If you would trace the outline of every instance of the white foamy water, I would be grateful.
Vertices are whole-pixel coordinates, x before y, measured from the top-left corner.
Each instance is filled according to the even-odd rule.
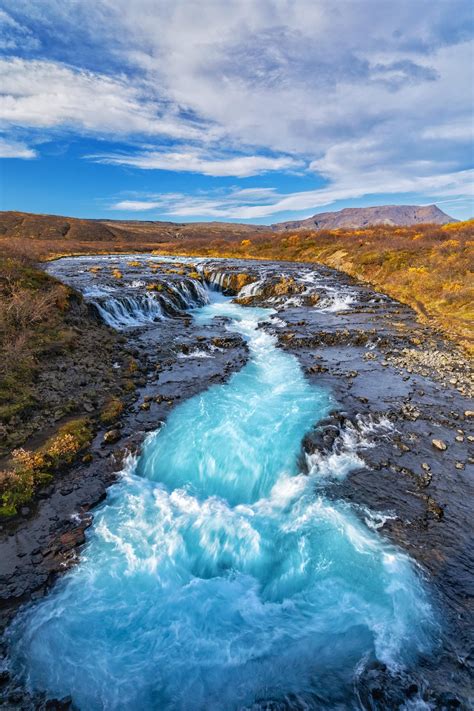
[[[195,312],[196,321],[207,323],[216,315],[230,318],[229,328],[247,339],[251,360],[225,384],[216,385],[173,408],[164,427],[148,437],[139,460],[130,458],[119,483],[109,489],[107,500],[97,512],[80,564],[60,581],[51,595],[20,613],[9,632],[15,670],[35,689],[57,698],[70,694],[80,710],[209,711],[268,708],[270,703],[308,708],[341,709],[356,708],[355,682],[363,667],[377,659],[395,670],[412,664],[431,647],[435,624],[425,588],[409,558],[363,524],[348,506],[327,500],[315,486],[326,476],[342,477],[353,465],[342,458],[344,448],[352,458],[366,435],[381,424],[363,420],[341,435],[339,457],[324,463],[314,462],[309,476],[301,474],[297,464],[302,436],[332,406],[328,394],[307,382],[296,359],[276,347],[276,339],[257,326],[271,316],[271,310],[243,308],[219,298]]]

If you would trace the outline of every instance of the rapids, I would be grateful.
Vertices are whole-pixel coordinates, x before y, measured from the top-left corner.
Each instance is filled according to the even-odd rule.
[[[375,659],[397,671],[429,652],[437,633],[434,614],[418,571],[408,557],[359,520],[348,505],[325,498],[318,486],[322,464],[311,466],[309,476],[298,471],[302,436],[332,407],[328,393],[309,384],[295,357],[278,349],[274,338],[258,326],[272,315],[272,310],[239,306],[210,291],[210,303],[191,312],[203,324],[218,316],[229,318],[228,328],[248,340],[250,362],[225,384],[217,385],[175,407],[164,426],[148,437],[139,459],[130,459],[119,482],[109,489],[106,502],[98,509],[80,564],[61,579],[49,596],[19,613],[9,632],[15,670],[34,688],[58,699],[68,694],[82,711],[129,709],[229,710],[247,708],[359,708],[356,691],[357,677]]]

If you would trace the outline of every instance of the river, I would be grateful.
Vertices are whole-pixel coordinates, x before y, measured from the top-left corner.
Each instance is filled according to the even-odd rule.
[[[216,317],[227,319],[227,329],[244,337],[249,349],[249,362],[225,383],[215,385],[174,407],[165,423],[147,436],[140,456],[129,457],[119,481],[109,489],[105,502],[98,508],[79,564],[67,573],[45,599],[22,609],[8,632],[14,668],[32,690],[45,692],[52,699],[70,695],[77,708],[85,711],[125,709],[160,710],[359,708],[357,678],[375,662],[394,672],[409,668],[436,647],[439,621],[429,590],[416,564],[358,517],[350,503],[324,495],[321,467],[302,472],[299,463],[302,438],[336,405],[330,390],[310,383],[295,356],[278,348],[276,337],[260,326],[274,315],[272,308],[244,307],[210,289],[190,312],[196,324],[206,325]],[[358,463],[356,455],[332,460],[333,478],[342,479]]]

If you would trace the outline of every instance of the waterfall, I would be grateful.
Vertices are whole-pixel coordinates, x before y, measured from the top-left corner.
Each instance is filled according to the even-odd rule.
[[[242,287],[239,292],[238,295],[239,298],[246,297],[250,297],[258,295],[261,288],[265,282],[265,279],[261,279],[253,282]]]
[[[100,315],[109,326],[119,330],[144,325],[173,316],[181,315],[187,310],[206,304],[209,298],[207,289],[199,282],[195,280],[190,279],[177,282],[170,281],[162,291],[153,291],[139,290],[140,284],[135,286],[133,292],[120,293],[117,289],[112,293],[93,298],[92,302],[96,307]]]

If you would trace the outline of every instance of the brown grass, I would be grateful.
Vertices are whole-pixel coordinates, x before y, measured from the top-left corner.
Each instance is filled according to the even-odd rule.
[[[37,268],[32,256],[25,250],[26,245],[17,240],[13,240],[0,251],[0,420],[7,420],[26,410],[31,403],[31,387],[39,360],[45,357],[49,348],[67,344],[70,335],[64,327],[62,315],[69,305],[70,290]]]

